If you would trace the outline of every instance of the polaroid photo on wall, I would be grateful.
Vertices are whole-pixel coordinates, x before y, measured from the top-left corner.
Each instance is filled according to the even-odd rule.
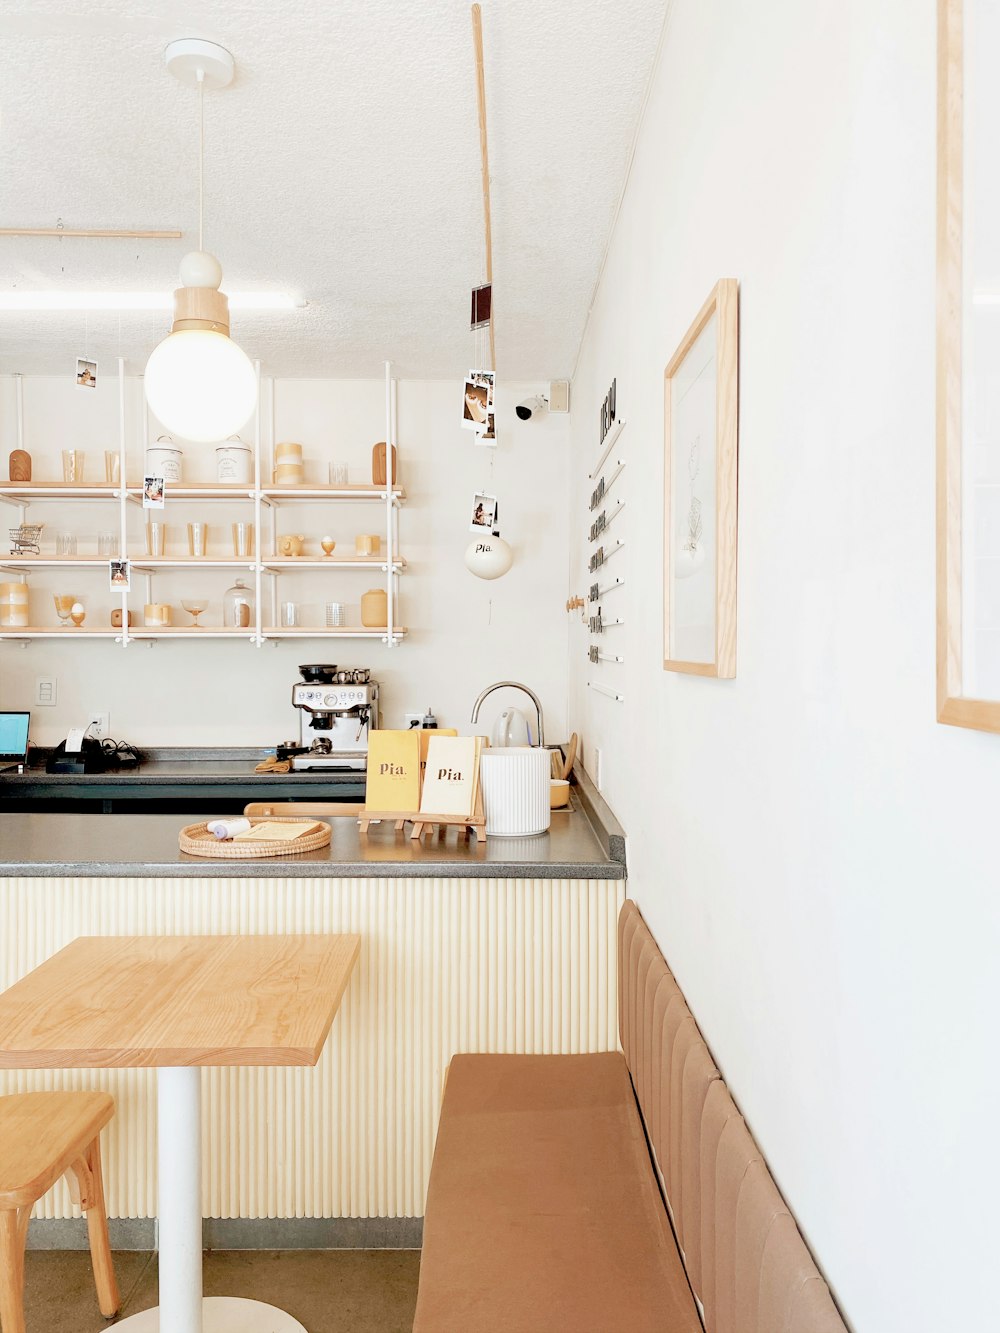
[[[130,591],[130,563],[128,559],[114,560],[109,562],[109,582],[111,591],[125,592]]]
[[[165,482],[162,475],[145,475],[143,486],[143,509],[163,509],[165,505]]]
[[[495,415],[491,410],[488,414],[486,422],[481,430],[477,430],[475,434],[475,442],[477,446],[495,447],[497,443],[495,425]]]
[[[481,431],[486,424],[490,409],[489,394],[489,388],[486,384],[478,383],[474,380],[467,378],[464,383],[464,398],[462,423],[463,427],[476,431]]]
[[[475,493],[471,513],[470,530],[474,533],[492,533],[497,512],[497,500],[495,496],[479,493]]]
[[[491,303],[492,289],[490,283],[472,289],[470,329],[474,331],[489,325],[491,318]]]
[[[78,387],[93,389],[97,387],[98,361],[79,357],[76,360],[76,383]]]
[[[493,401],[495,376],[493,372],[473,369],[469,371],[464,383],[463,426],[481,434],[486,428],[489,416],[493,411]]]

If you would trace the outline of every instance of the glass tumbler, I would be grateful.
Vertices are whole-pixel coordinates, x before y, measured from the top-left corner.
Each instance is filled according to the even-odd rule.
[[[249,557],[253,555],[254,524],[245,522],[237,522],[232,524],[232,530],[234,550],[234,555],[238,557]]]
[[[109,558],[116,558],[118,554],[118,538],[117,534],[108,532],[98,534],[98,552],[99,556]]]
[[[77,539],[75,535],[66,533],[58,533],[56,537],[56,553],[58,557],[72,557],[77,555]]]
[[[203,522],[190,522],[187,526],[189,553],[191,557],[204,557],[207,552],[207,538],[208,526]]]
[[[72,449],[61,451],[64,483],[77,485],[82,484],[85,459],[85,452],[81,450]]]
[[[281,623],[282,627],[289,628],[295,627],[298,622],[298,608],[296,603],[291,601],[281,602]]]
[[[337,602],[330,602],[325,604],[325,623],[327,628],[340,627],[346,625],[346,609],[344,604]]]
[[[343,487],[348,485],[348,465],[343,462],[336,462],[329,462],[329,485],[334,486]]]
[[[104,453],[105,476],[106,482],[116,485],[120,484],[120,471],[121,461],[119,452],[107,450]]]
[[[145,526],[146,540],[146,554],[151,557],[163,557],[166,539],[166,524],[160,521],[147,521]]]

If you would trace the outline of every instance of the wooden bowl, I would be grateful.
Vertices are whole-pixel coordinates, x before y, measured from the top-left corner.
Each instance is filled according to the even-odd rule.
[[[552,779],[550,783],[550,809],[562,808],[568,806],[570,794],[570,782],[565,779]]]

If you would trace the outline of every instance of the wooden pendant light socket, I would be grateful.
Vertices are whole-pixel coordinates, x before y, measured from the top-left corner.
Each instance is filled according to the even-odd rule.
[[[207,287],[183,287],[174,291],[174,318],[172,332],[194,329],[209,329],[230,336],[230,321],[228,299],[221,291]]]

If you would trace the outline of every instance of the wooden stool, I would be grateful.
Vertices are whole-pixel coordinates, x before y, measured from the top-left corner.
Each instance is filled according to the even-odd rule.
[[[99,1133],[115,1113],[112,1095],[101,1092],[41,1092],[0,1096],[0,1327],[3,1333],[24,1333],[24,1257],[30,1211],[34,1204],[65,1172],[74,1202],[86,1212],[94,1275],[101,1312],[109,1318],[119,1310],[120,1298],[114,1274],[108,1234],[102,1178]]]

